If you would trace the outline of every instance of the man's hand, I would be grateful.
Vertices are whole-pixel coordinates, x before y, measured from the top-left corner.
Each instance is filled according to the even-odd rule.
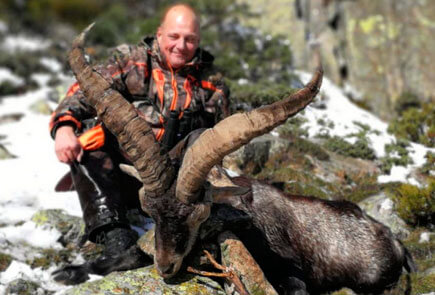
[[[59,161],[68,164],[72,164],[74,160],[80,162],[83,155],[83,150],[78,139],[75,134],[73,127],[69,126],[63,126],[58,128],[56,132],[55,139],[55,150],[57,157]]]

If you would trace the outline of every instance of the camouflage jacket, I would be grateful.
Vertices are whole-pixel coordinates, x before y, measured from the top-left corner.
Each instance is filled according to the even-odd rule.
[[[192,130],[203,127],[211,127],[220,119],[229,115],[229,91],[223,82],[221,75],[214,70],[213,65],[214,57],[206,51],[198,48],[191,62],[179,69],[174,70],[167,66],[161,57],[158,45],[154,37],[147,37],[137,46],[122,45],[117,48],[113,57],[105,64],[94,67],[100,74],[131,103],[135,106],[139,113],[151,125],[158,140],[163,136],[170,111],[178,111],[180,120],[189,114]],[[76,133],[80,135],[86,127],[83,122],[96,117],[96,111],[86,103],[84,96],[77,82],[69,88],[66,96],[53,113],[50,122],[50,136],[55,137],[56,129],[63,125],[70,125],[75,127]]]

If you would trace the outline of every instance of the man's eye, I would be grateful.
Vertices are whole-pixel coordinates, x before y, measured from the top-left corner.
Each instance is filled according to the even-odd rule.
[[[173,35],[169,35],[169,39],[174,40],[178,39],[177,38],[177,36]]]
[[[189,43],[195,43],[196,41],[196,39],[194,38],[188,38],[185,40]]]

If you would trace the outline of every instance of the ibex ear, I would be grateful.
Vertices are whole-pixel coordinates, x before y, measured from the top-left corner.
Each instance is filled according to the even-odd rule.
[[[142,181],[138,172],[135,168],[134,166],[125,164],[120,164],[119,166],[120,170],[129,175],[136,178],[138,180],[142,182]]]
[[[214,165],[208,174],[206,178],[206,181],[210,183],[212,185],[216,187],[218,187],[237,186],[232,182],[231,178],[222,166],[218,165]]]
[[[207,198],[212,199],[213,203],[227,204],[231,206],[236,209],[243,210],[244,206],[241,200],[241,196],[250,193],[251,189],[247,187],[236,186],[216,187],[207,182],[204,186],[205,188]]]

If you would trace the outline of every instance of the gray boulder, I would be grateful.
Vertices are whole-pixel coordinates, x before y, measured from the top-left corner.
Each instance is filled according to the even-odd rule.
[[[160,277],[153,265],[146,267],[123,272],[114,272],[99,280],[84,283],[67,291],[65,295],[95,295],[99,294],[104,295],[132,294],[143,295],[158,295],[162,294],[169,295],[173,294],[182,295],[225,295],[225,292],[217,282],[209,278],[185,274],[178,277],[176,281],[166,282]]]
[[[381,193],[381,194],[370,197],[364,200],[358,204],[367,214],[390,228],[393,233],[400,239],[405,239],[409,236],[410,232],[405,222],[397,214],[394,209],[394,204],[392,200],[385,195],[386,194]]]

